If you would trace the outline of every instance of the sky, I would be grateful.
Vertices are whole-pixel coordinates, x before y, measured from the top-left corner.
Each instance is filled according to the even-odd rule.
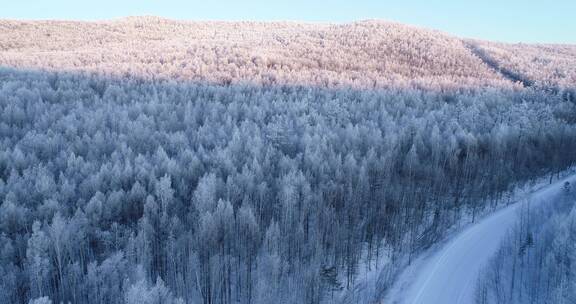
[[[382,19],[436,29],[462,37],[512,42],[568,43],[576,45],[576,0],[443,0],[303,0],[117,0],[81,1],[77,0],[0,0],[0,18],[32,20],[40,19],[77,20],[99,20],[141,15],[152,15],[175,19],[200,20],[255,20],[262,21],[283,20],[339,23],[369,19]]]

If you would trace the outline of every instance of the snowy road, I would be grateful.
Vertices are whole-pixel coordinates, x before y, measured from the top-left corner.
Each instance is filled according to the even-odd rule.
[[[474,303],[474,290],[478,272],[487,262],[497,250],[502,239],[510,227],[514,225],[519,207],[527,202],[536,203],[562,190],[564,182],[569,181],[572,185],[576,181],[575,174],[546,186],[520,199],[519,203],[511,205],[492,214],[461,232],[436,251],[424,255],[418,259],[400,275],[399,279],[391,289],[383,303],[408,304],[467,304]]]

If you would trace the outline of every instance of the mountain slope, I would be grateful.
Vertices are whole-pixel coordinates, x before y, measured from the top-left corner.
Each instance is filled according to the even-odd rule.
[[[515,75],[520,75],[524,81],[543,88],[563,88],[574,87],[576,84],[576,46],[572,45],[545,45],[509,44],[484,41],[471,41],[470,43],[477,47],[501,69]]]
[[[199,22],[177,21],[153,17],[132,17],[117,20],[92,22],[54,21],[18,21],[0,20],[0,65],[24,68],[44,68],[54,70],[86,71],[109,74],[198,81],[223,84],[247,82],[269,84],[314,85],[325,87],[384,88],[395,87],[404,88],[455,89],[485,87],[520,87],[505,73],[519,75],[531,81],[558,87],[573,87],[576,80],[576,47],[568,45],[545,45],[507,44],[482,41],[465,41],[440,32],[385,21],[365,21],[346,24],[299,23],[293,22]],[[488,56],[484,58],[469,48],[470,44]],[[498,69],[494,70],[493,62],[498,64]]]
[[[467,49],[461,40],[439,32],[384,21],[366,21],[347,24],[324,24],[281,22],[270,23],[254,22],[196,22],[174,21],[152,17],[137,17],[105,22],[23,21],[0,21],[0,65],[24,68],[46,68],[56,70],[84,70],[101,73],[128,74],[142,76],[223,83],[240,82],[309,85],[316,85],[325,87],[348,86],[360,88],[417,87],[437,89],[468,88],[482,86],[513,87],[512,83],[491,69]]]

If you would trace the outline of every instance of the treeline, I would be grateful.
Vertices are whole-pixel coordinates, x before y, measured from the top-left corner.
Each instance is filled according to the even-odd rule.
[[[530,90],[478,90],[473,93],[391,90],[326,89],[310,86],[208,85],[60,73],[30,72],[0,69],[0,303],[69,303],[330,303],[335,292],[353,286],[361,265],[369,265],[386,253],[394,262],[412,255],[437,240],[464,213],[476,215],[489,203],[495,203],[514,185],[547,174],[551,176],[574,164],[576,143],[576,105],[561,96]]]
[[[524,208],[516,226],[503,243],[496,255],[482,273],[477,284],[477,303],[481,304],[496,303],[538,303],[563,304],[574,303],[576,299],[576,208],[574,204],[576,200],[575,185],[566,182],[562,193],[544,200],[535,208]]]

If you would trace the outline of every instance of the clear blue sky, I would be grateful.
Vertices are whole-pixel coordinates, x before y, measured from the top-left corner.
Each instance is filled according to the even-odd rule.
[[[437,29],[460,36],[514,42],[537,42],[576,43],[576,0],[441,0],[292,0],[288,1],[272,0],[97,0],[93,1],[71,0],[1,0],[0,18],[19,19],[49,19],[96,20],[138,15],[154,15],[177,19],[204,20],[286,20],[344,22],[365,19],[385,19]]]

